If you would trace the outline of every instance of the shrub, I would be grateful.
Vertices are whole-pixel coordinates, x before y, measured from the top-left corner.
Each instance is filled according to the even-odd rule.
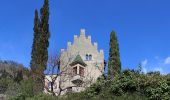
[[[41,94],[35,95],[36,96],[29,98],[31,97],[25,99],[28,100],[58,100],[57,97],[50,95],[42,93]]]

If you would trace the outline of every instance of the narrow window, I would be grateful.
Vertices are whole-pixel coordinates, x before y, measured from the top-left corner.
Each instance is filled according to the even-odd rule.
[[[89,55],[89,60],[92,60],[92,55]]]
[[[74,67],[73,70],[73,75],[77,75],[77,67]]]
[[[89,58],[88,54],[86,54],[86,55],[86,59],[88,62]]]
[[[80,76],[82,76],[83,78],[84,74],[84,68],[80,67],[79,72],[80,72]]]

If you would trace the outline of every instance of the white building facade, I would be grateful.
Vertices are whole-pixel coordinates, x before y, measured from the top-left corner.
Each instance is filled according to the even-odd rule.
[[[62,91],[62,95],[63,94],[67,92],[78,92],[82,91],[87,87],[88,87],[97,80],[97,78],[101,76],[104,72],[104,51],[102,50],[98,50],[98,45],[96,42],[92,43],[91,38],[91,36],[86,36],[85,31],[85,29],[81,29],[80,32],[80,36],[74,35],[74,39],[73,43],[69,42],[67,44],[67,48],[65,49],[61,49],[60,66],[61,67],[60,72],[62,73],[59,79],[58,78],[56,84],[61,84],[61,88],[65,91]],[[56,90],[54,91],[58,91],[58,87],[56,85]],[[48,83],[47,81],[46,84]],[[61,82],[58,82],[59,81]]]

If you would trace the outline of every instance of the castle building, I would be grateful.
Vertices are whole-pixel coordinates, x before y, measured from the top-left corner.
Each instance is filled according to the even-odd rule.
[[[61,88],[65,91],[62,91],[62,95],[63,94],[67,92],[78,92],[82,91],[87,87],[88,87],[97,80],[98,77],[102,76],[102,75],[104,72],[104,54],[103,50],[98,50],[98,44],[95,42],[92,44],[91,36],[86,36],[85,31],[85,29],[81,29],[80,32],[80,36],[74,35],[74,39],[73,43],[69,42],[67,44],[67,48],[65,49],[61,49],[60,64],[60,72],[62,73],[59,79],[56,80],[61,82],[58,83],[57,81],[56,84],[61,84]],[[58,88],[59,87],[55,88],[58,89]]]

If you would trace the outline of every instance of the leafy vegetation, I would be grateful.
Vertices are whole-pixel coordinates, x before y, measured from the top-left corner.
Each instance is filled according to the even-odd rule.
[[[118,76],[112,80],[104,80],[104,78],[101,78],[94,84],[85,91],[80,93],[75,93],[68,95],[67,94],[65,99],[67,100],[70,98],[78,98],[77,100],[81,99],[96,100],[119,100],[149,100],[170,100],[170,86],[169,82],[170,78],[170,75],[162,75],[158,72],[153,72],[146,74],[139,73],[138,71],[130,70],[125,70],[120,74],[122,75]]]
[[[155,100],[170,100],[170,74],[166,75],[162,75],[158,72],[152,72],[145,74],[141,73],[140,71],[132,70],[124,70],[120,75],[111,80],[112,79],[105,79],[104,77],[100,77],[97,81],[97,82],[92,85],[84,91],[79,93],[69,93],[58,97],[46,94],[40,93],[35,92],[34,88],[36,85],[34,84],[34,80],[29,79],[27,80],[23,80],[18,83],[11,78],[6,77],[2,78],[1,76],[0,81],[1,91],[2,89],[3,88],[1,87],[6,88],[4,93],[12,100],[126,100]]]

